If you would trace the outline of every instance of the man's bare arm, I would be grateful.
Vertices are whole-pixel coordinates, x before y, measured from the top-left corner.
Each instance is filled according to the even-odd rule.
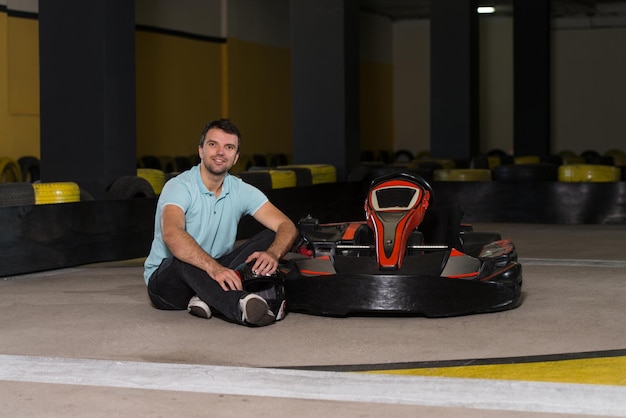
[[[193,238],[189,235],[185,229],[185,218],[183,210],[179,207],[174,205],[165,205],[162,211],[161,220],[161,225],[163,240],[173,255],[180,260],[199,268],[205,271],[208,276],[219,283],[224,290],[229,290],[234,289],[241,290],[242,286],[240,278],[233,270],[226,268],[220,264],[202,249]]]
[[[291,249],[298,235],[297,229],[292,221],[282,212],[270,202],[266,202],[254,215],[254,218],[267,228],[275,232],[275,238],[273,242],[266,251],[256,252],[248,257],[247,262],[256,260],[253,266],[253,271],[257,271],[258,274],[271,274],[277,269],[279,260]]]

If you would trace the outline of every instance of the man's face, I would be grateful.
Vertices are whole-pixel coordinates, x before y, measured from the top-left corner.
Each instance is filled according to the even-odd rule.
[[[220,175],[224,174],[236,163],[239,156],[238,149],[238,139],[236,135],[227,133],[217,128],[212,128],[206,134],[203,146],[199,147],[199,156],[208,172],[215,175]]]

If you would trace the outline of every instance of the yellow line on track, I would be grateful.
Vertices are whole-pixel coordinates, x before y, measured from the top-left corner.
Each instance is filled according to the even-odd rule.
[[[406,375],[488,379],[534,381],[562,383],[572,383],[626,386],[626,356],[581,359],[523,363],[444,367],[369,371],[365,373],[378,374],[385,374]]]

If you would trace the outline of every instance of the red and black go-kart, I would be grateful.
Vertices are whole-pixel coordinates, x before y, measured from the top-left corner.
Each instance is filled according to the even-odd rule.
[[[458,248],[447,245],[425,243],[419,227],[433,198],[433,191],[430,185],[420,177],[407,172],[396,172],[373,180],[365,201],[366,221],[322,224],[310,216],[299,221],[301,237],[295,251],[281,269],[284,274],[288,311],[331,316],[409,314],[431,317],[443,317],[500,311],[515,308],[521,304],[522,272],[514,245],[510,240],[502,240],[498,232],[474,232],[470,226],[459,226]]]

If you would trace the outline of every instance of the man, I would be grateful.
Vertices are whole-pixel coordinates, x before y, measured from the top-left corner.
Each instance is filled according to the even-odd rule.
[[[206,318],[211,318],[211,307],[220,312],[227,320],[250,326],[262,326],[272,324],[276,318],[264,298],[243,290],[241,278],[234,269],[244,263],[252,263],[252,271],[258,275],[270,275],[277,270],[279,260],[291,248],[298,233],[292,221],[271,203],[261,191],[227,172],[239,159],[241,135],[237,127],[225,118],[208,123],[203,130],[198,150],[201,163],[167,182],[159,198],[156,212],[154,238],[149,255],[145,262],[144,277],[151,302],[158,309],[180,310],[187,309],[194,315]],[[251,215],[267,229],[234,250],[238,223],[243,215]]]

